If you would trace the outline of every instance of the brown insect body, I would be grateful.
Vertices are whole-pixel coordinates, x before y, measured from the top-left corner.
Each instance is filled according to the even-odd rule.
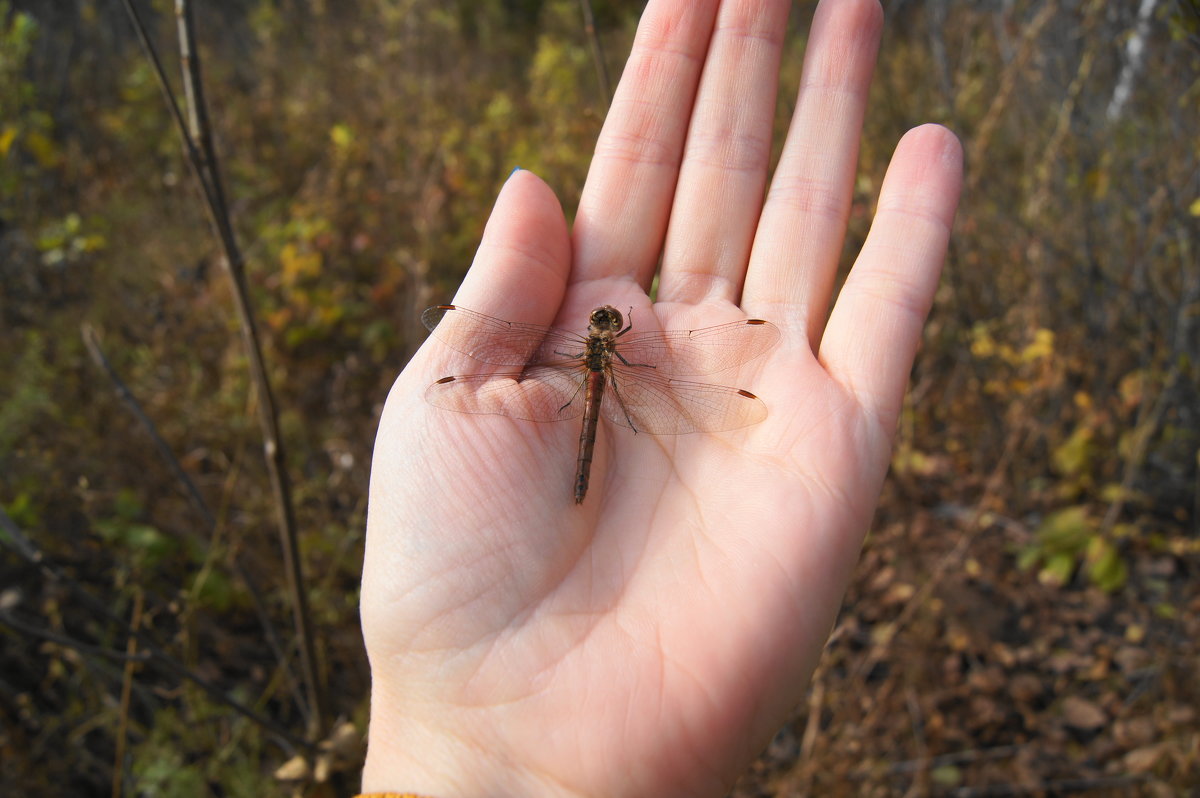
[[[438,407],[462,413],[499,415],[541,423],[583,417],[574,485],[575,503],[582,503],[587,492],[600,416],[636,432],[660,435],[726,431],[758,423],[768,415],[765,404],[748,390],[673,378],[722,372],[759,356],[780,339],[776,326],[756,318],[697,329],[630,333],[632,326],[614,306],[606,305],[592,310],[586,335],[534,324],[511,322],[448,304],[428,308],[422,315],[423,322],[442,342],[482,363],[514,367],[518,370],[449,376],[435,381],[426,391],[426,401]]]
[[[631,327],[623,327],[623,317],[614,307],[606,305],[592,311],[589,318],[589,334],[584,359],[588,372],[585,389],[584,417],[579,440],[579,450],[575,483],[575,500],[577,504],[582,503],[587,491],[603,396],[607,384],[613,382],[612,360],[616,352],[616,339],[628,331]],[[614,390],[614,399],[620,401],[620,395]]]

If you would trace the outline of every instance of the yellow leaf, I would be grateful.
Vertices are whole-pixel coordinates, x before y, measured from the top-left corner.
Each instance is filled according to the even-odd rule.
[[[1195,216],[1200,216],[1200,197],[1196,198],[1189,206],[1189,211],[1190,215]]]
[[[484,113],[487,120],[494,125],[510,125],[515,118],[517,110],[516,105],[508,93],[502,91],[495,94],[487,106]]]
[[[1042,327],[1035,332],[1033,341],[1022,350],[1020,357],[1021,361],[1027,363],[1043,359],[1052,355],[1054,350],[1055,335],[1053,331]]]
[[[1090,467],[1092,461],[1094,430],[1088,426],[1079,426],[1068,439],[1057,447],[1052,454],[1052,462],[1056,470],[1064,476],[1076,476],[1085,473]]]
[[[60,155],[53,140],[38,131],[30,131],[25,138],[24,147],[32,154],[39,166],[45,169],[53,168],[59,163]]]
[[[4,128],[0,133],[0,157],[6,157],[12,145],[16,138],[17,134],[17,128],[11,125]]]
[[[1121,502],[1134,502],[1141,498],[1139,493],[1119,483],[1106,483],[1100,488],[1099,495],[1102,500],[1108,503]]]
[[[982,359],[990,357],[995,353],[996,345],[994,340],[983,323],[977,323],[973,328],[971,332],[971,337],[970,352],[977,358]]]
[[[338,123],[333,126],[330,131],[330,139],[336,149],[342,151],[348,150],[354,141],[354,134],[352,128],[343,123]]]
[[[319,252],[302,252],[295,244],[289,243],[282,248],[279,255],[281,271],[285,283],[292,286],[301,279],[308,277],[314,277],[320,273],[322,258]]]

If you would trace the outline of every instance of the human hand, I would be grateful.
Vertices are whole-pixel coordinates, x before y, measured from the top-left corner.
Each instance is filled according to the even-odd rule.
[[[751,390],[767,403],[767,420],[732,432],[653,437],[602,425],[588,498],[577,507],[570,491],[580,427],[446,412],[424,402],[425,386],[446,374],[481,369],[431,337],[396,381],[381,419],[374,457],[361,616],[373,674],[370,738],[363,790],[410,790],[440,798],[482,795],[721,796],[763,746],[801,697],[837,611],[882,485],[902,394],[942,264],[961,179],[961,150],[952,133],[931,125],[909,132],[894,153],[868,240],[826,319],[851,200],[860,128],[883,17],[876,0],[823,0],[814,19],[796,113],[764,203],[776,84],[789,1],[651,0],[601,136],[571,235],[552,191],[530,172],[516,172],[504,187],[456,304],[512,320],[578,329],[598,304],[633,308],[637,331],[699,328],[750,316],[772,320],[784,333],[780,344],[736,373],[710,380]],[[661,252],[657,303],[646,297]]]

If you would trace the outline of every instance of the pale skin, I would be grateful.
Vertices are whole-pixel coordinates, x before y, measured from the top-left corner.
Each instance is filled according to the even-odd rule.
[[[707,380],[750,390],[767,403],[767,420],[736,431],[655,437],[601,423],[589,494],[580,506],[571,496],[579,426],[446,412],[424,402],[424,388],[439,377],[488,369],[430,338],[400,375],[384,408],[374,454],[361,612],[373,678],[369,744],[362,791],[410,791],[432,796],[720,796],[737,779],[801,699],[835,617],[879,496],[908,374],[939,277],[961,182],[961,147],[951,132],[932,124],[913,129],[899,141],[880,191],[869,237],[839,294],[832,293],[854,186],[858,140],[883,19],[877,0],[823,0],[813,20],[795,112],[777,169],[767,172],[787,0],[650,0],[600,138],[572,231],[550,187],[529,171],[516,172],[501,190],[479,251],[454,303],[490,315],[582,331],[594,306],[632,307],[634,330],[691,329],[746,318],[766,318],[781,327],[782,341],[762,358]],[[662,255],[657,303],[646,297]]]

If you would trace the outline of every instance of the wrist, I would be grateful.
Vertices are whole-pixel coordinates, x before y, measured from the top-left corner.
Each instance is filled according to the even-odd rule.
[[[367,750],[361,786],[362,793],[407,792],[430,798],[477,798],[501,796],[558,796],[569,794],[564,790],[554,789],[547,779],[538,777],[526,765],[505,753],[500,746],[486,744],[477,736],[463,733],[452,717],[460,713],[451,708],[441,708],[444,722],[432,723],[408,713],[402,715],[377,708],[377,697],[373,696]]]

